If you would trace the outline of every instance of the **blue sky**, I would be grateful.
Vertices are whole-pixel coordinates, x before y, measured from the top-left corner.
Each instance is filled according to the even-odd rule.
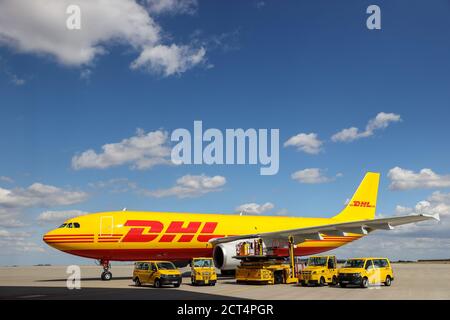
[[[356,188],[366,171],[379,171],[382,175],[377,212],[386,215],[398,214],[404,207],[406,212],[420,210],[415,206],[421,201],[429,202],[428,210],[441,213],[440,236],[434,239],[433,226],[424,226],[425,233],[418,238],[416,229],[380,234],[337,252],[346,255],[362,252],[378,253],[406,259],[443,257],[450,246],[446,218],[450,215],[448,127],[450,94],[450,44],[448,40],[450,5],[448,1],[435,1],[424,5],[423,1],[376,1],[381,9],[382,30],[367,30],[366,25],[368,1],[286,1],[282,5],[274,1],[176,1],[162,10],[154,5],[165,1],[125,1],[153,19],[153,25],[142,22],[147,31],[158,29],[160,34],[158,41],[132,43],[137,35],[125,24],[117,32],[121,37],[120,42],[104,30],[100,40],[92,37],[88,27],[82,28],[79,39],[63,28],[54,32],[63,34],[57,37],[48,30],[59,22],[47,21],[44,9],[30,8],[36,18],[33,27],[17,9],[22,2],[5,1],[0,10],[18,15],[0,23],[0,151],[0,188],[23,200],[10,202],[0,194],[0,241],[9,248],[0,255],[1,265],[44,263],[91,262],[56,252],[41,242],[42,233],[58,224],[58,219],[38,220],[43,212],[77,210],[88,212],[123,209],[233,213],[241,204],[270,202],[274,208],[260,214],[284,214],[296,216],[331,216],[337,213]],[[144,170],[132,169],[132,161],[104,168],[86,168],[75,170],[71,159],[90,149],[100,154],[103,146],[136,136],[136,130],[168,132],[178,128],[192,129],[194,120],[202,120],[205,128],[280,128],[280,171],[274,176],[259,176],[259,166],[156,166]],[[227,182],[215,190],[196,197],[154,197],[144,192],[172,188],[178,179],[187,175],[225,178]],[[399,116],[401,120],[382,122],[385,126],[353,141],[335,143],[331,137],[345,128],[357,127],[363,133],[369,121],[382,112]],[[315,133],[322,144],[318,153],[312,154],[282,145],[291,138],[302,133]],[[317,167],[326,178],[323,183],[304,183],[290,178],[294,172]],[[148,58],[143,66],[134,69],[131,64],[148,49],[155,56],[162,45],[177,61],[163,62],[155,58]],[[59,189],[47,191],[48,201],[30,201],[30,186],[36,183]],[[104,52],[85,59],[69,50],[80,43],[88,48],[102,48]],[[112,190],[109,181],[120,179],[120,190]],[[40,36],[56,45],[45,47],[37,40]],[[59,199],[67,191],[73,199],[69,204]],[[397,238],[396,250],[389,252],[385,247]],[[400,179],[407,187],[388,188]],[[95,18],[111,23],[106,13]],[[435,175],[430,178],[422,169],[430,169]],[[401,169],[388,176],[395,166]]]

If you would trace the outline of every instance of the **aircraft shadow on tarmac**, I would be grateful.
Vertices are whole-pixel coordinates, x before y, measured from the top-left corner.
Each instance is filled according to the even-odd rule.
[[[166,288],[156,289],[151,287],[147,288],[86,288],[70,290],[64,287],[32,287],[26,286],[22,287],[5,286],[0,288],[0,300],[91,300],[234,300],[243,298],[227,296],[194,292],[190,291],[185,291],[178,289]]]

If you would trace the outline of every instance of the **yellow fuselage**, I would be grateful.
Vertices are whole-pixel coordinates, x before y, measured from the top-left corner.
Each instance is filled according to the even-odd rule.
[[[314,218],[230,215],[214,214],[194,214],[151,212],[141,212],[121,211],[91,214],[71,219],[65,222],[65,227],[52,230],[44,236],[44,241],[56,249],[75,255],[102,260],[134,261],[154,259],[175,260],[188,260],[194,257],[204,256],[211,257],[213,246],[207,241],[214,238],[294,229],[343,222],[332,218]],[[307,240],[299,244],[295,250],[296,256],[310,255],[331,250],[362,237],[358,235],[332,236],[323,235],[323,240]]]

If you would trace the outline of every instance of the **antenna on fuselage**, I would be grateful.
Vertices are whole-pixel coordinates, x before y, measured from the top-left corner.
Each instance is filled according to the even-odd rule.
[[[126,207],[121,210],[123,211],[127,211],[127,208]]]

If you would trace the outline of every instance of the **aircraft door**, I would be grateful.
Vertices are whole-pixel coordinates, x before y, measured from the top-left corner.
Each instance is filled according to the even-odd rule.
[[[112,236],[114,233],[114,220],[113,216],[102,216],[100,222],[100,236]]]

